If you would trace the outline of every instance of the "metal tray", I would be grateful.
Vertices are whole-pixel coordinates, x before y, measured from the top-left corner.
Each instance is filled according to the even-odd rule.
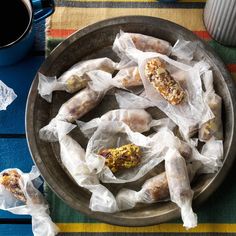
[[[176,40],[181,38],[191,41],[197,41],[199,45],[196,57],[198,59],[205,58],[211,65],[214,72],[214,81],[216,90],[223,100],[224,147],[224,163],[221,169],[216,174],[200,176],[192,186],[195,192],[193,204],[196,207],[208,198],[221,183],[232,165],[236,153],[235,140],[236,129],[235,126],[235,101],[236,90],[233,82],[229,74],[221,60],[207,44],[201,40],[190,31],[174,23],[162,19],[143,16],[127,16],[110,19],[96,23],[76,32],[57,46],[40,67],[39,72],[48,76],[58,76],[74,64],[80,60],[107,56],[115,60],[118,59],[112,51],[111,46],[117,33],[121,30],[129,32],[136,32],[164,39],[174,44]],[[53,96],[53,102],[49,104],[39,96],[37,92],[38,79],[36,75],[30,90],[27,103],[26,116],[26,131],[29,148],[33,159],[45,180],[56,194],[71,207],[93,218],[112,224],[127,226],[141,226],[157,224],[171,220],[180,216],[180,212],[177,206],[171,202],[159,203],[139,207],[135,209],[111,214],[96,212],[92,212],[89,208],[89,200],[90,196],[87,191],[77,186],[60,162],[59,149],[58,143],[48,143],[40,140],[38,135],[39,129],[46,125],[57,113],[61,105],[73,95],[62,92],[56,92]],[[101,104],[82,119],[87,120],[98,116],[110,109],[118,107],[111,96],[106,96]],[[76,129],[72,134],[75,139],[79,140],[81,145],[85,147],[87,141]],[[163,115],[158,111],[152,111],[152,115],[159,117]]]

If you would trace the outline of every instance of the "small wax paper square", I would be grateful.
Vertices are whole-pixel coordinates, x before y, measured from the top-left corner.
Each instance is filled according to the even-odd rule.
[[[15,100],[17,96],[12,88],[10,88],[0,80],[0,110],[6,110],[7,106],[9,105]]]

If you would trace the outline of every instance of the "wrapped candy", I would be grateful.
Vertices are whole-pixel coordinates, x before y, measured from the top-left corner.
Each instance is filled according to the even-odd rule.
[[[87,75],[90,79],[86,88],[79,92],[66,102],[61,107],[56,117],[46,126],[41,129],[39,133],[41,139],[49,141],[58,141],[57,136],[55,130],[55,120],[59,119],[64,121],[73,122],[80,118],[91,110],[99,104],[109,89],[113,87],[122,88],[128,88],[134,86],[133,82],[131,83],[127,82],[130,78],[132,81],[132,77],[125,76],[121,78],[120,76],[112,78],[111,74],[103,71],[97,70],[93,70],[95,71],[88,72]],[[46,135],[49,138],[51,139],[46,139]],[[140,84],[138,82],[135,86]]]
[[[86,154],[86,162],[91,172],[96,172],[98,175],[101,182],[106,183],[124,183],[131,182],[135,181],[139,179],[156,166],[163,160],[162,154],[162,150],[157,150],[151,146],[151,138],[145,136],[137,132],[133,132],[126,124],[122,122],[108,121],[103,121],[99,126],[90,139],[87,145]],[[99,155],[99,151],[103,149],[112,148],[117,148],[127,144],[133,144],[137,146],[141,149],[142,154],[140,158],[141,159],[139,165],[126,171],[121,171],[114,174],[109,167],[105,165],[105,159],[103,155]]]
[[[144,52],[138,51],[140,50],[130,48],[125,52],[129,57],[138,62],[140,75],[144,85],[146,97],[156,106],[160,109],[171,119],[178,125],[182,135],[186,140],[192,135],[197,132],[198,126],[215,117],[211,111],[208,105],[205,103],[202,95],[203,93],[200,75],[200,69],[196,67],[192,67],[182,63],[175,61],[164,55],[156,53]],[[181,94],[180,100],[176,105],[172,105],[168,100],[159,93],[147,77],[145,73],[145,68],[149,62],[154,59],[161,60],[165,65],[165,70],[168,71],[169,75],[173,77],[176,82],[177,83],[173,83],[173,86],[177,86],[179,82],[178,79],[179,79],[178,75],[181,74],[181,89],[178,89],[179,92],[175,92],[174,87],[170,88],[171,94],[167,95],[167,97],[177,94]],[[162,91],[164,92],[168,92],[168,88]],[[182,96],[182,91],[183,91],[185,95]],[[182,87],[183,81],[184,85]]]
[[[113,87],[116,81],[112,80],[112,74],[102,71],[93,71],[88,73],[91,81],[89,82],[87,87],[78,93],[61,106],[56,117],[46,126],[41,129],[39,133],[41,139],[49,141],[56,141],[58,140],[56,128],[56,121],[59,120],[73,122],[81,117],[87,113],[91,110],[98,104],[99,104],[108,90]]]
[[[122,84],[124,88],[128,88],[142,85],[142,81],[140,77],[139,71],[137,66],[133,66],[131,67],[125,68],[120,70],[113,79],[116,80]]]
[[[181,214],[183,222],[183,226],[189,229],[197,226],[197,215],[193,212],[192,207],[193,192],[190,186],[190,182],[186,165],[184,158],[182,157],[176,149],[169,149],[165,156],[165,164],[166,176],[169,188],[170,195],[171,201],[175,203],[179,206],[181,210]]]
[[[32,230],[35,236],[52,236],[57,234],[59,230],[55,224],[52,221],[49,215],[49,208],[43,196],[37,189],[43,182],[38,178],[40,174],[38,170],[33,166],[30,173],[24,173],[17,169],[9,169],[5,170],[0,173],[0,209],[8,211],[14,214],[28,214],[32,216]],[[33,181],[36,186],[33,185]]]
[[[174,134],[170,128],[163,126],[161,126],[156,129],[157,132],[151,137],[152,143],[153,148],[160,150],[164,148],[163,147],[173,148],[178,150],[183,157],[184,157],[186,161],[188,161],[193,158],[192,157],[193,153],[192,149],[195,148],[191,146],[187,143],[181,140],[176,136]]]
[[[90,206],[89,206],[92,211],[97,211],[106,212],[110,213],[118,211],[118,207],[117,206],[116,201],[112,193],[104,186],[100,183],[96,173],[90,171],[87,166],[85,158],[85,150],[81,147],[79,143],[69,136],[68,133],[76,127],[73,124],[57,120],[56,124],[60,148],[60,155],[62,163],[70,174],[71,176],[78,185],[89,190],[92,194],[90,201]]]
[[[139,165],[141,161],[142,152],[140,147],[132,143],[129,143],[116,148],[104,148],[99,150],[98,155],[103,156],[105,160],[105,165],[114,173],[115,173],[122,170],[133,168]]]
[[[55,77],[47,77],[40,73],[38,75],[39,80],[38,89],[40,95],[49,102],[51,102],[52,96],[52,91],[65,91],[69,93],[74,93],[86,87],[89,80],[89,78],[86,73],[95,70],[101,70],[112,74],[115,70],[118,64],[114,62],[108,58],[99,58],[97,59],[93,59],[80,62],[74,65],[68,70],[61,75],[58,79]]]
[[[144,203],[149,204],[162,201],[166,201],[169,200],[170,195],[169,190],[168,183],[166,175],[166,171],[161,173],[145,181],[140,191],[136,191],[128,189],[124,189],[124,188],[119,191],[116,197],[116,199],[118,206],[120,210],[125,210],[133,208],[138,203]],[[197,161],[188,164],[187,167],[188,174],[190,181],[191,182],[199,169],[201,167],[201,163]]]
[[[200,154],[199,152],[196,148],[192,147],[192,156],[189,161],[199,160],[202,164],[202,168],[199,171],[199,173],[204,174],[208,174],[215,173],[222,167],[223,163],[222,164],[223,154],[223,144],[222,140],[216,140],[213,137],[204,144]]]
[[[159,127],[161,128],[157,129],[158,132],[151,137],[152,141],[152,146],[156,149],[160,149],[166,146],[166,147],[178,150],[178,151],[188,164],[189,163],[199,161],[202,165],[198,172],[199,173],[203,174],[216,173],[222,165],[223,153],[223,141],[211,139],[204,144],[200,153],[196,147],[192,143],[187,143],[181,140],[176,136],[174,134],[171,130],[163,127]]]
[[[165,67],[167,66],[160,59],[157,58],[149,60],[145,66],[145,75],[146,77],[157,91],[163,96],[163,98],[167,100],[170,104],[174,105],[178,105],[183,100],[186,95],[184,91],[181,87],[168,72]]]
[[[129,127],[132,131],[142,133],[148,131],[152,127],[166,126],[173,127],[174,125],[170,120],[169,118],[166,118],[158,120],[153,120],[150,114],[146,111],[142,109],[115,109],[117,110],[112,110],[106,113],[99,118],[97,118],[93,119],[88,122],[77,121],[77,123],[84,135],[88,138],[90,138],[98,126],[102,123],[108,121],[121,121],[128,125]]]
[[[154,37],[136,33],[126,33],[122,31],[120,31],[119,35],[118,33],[115,40],[113,44],[113,49],[116,53],[122,60],[127,61],[126,59],[128,59],[125,53],[126,50],[131,47],[132,48],[136,48],[144,52],[157,52],[163,54],[169,55],[171,51],[171,47],[172,48],[170,43],[164,40],[160,39]]]
[[[222,105],[222,101],[221,97],[216,94],[213,87],[213,76],[212,71],[208,71],[206,72],[205,72],[203,77],[203,81],[206,91],[204,94],[204,97],[205,101],[208,105],[213,113],[215,117],[212,119],[203,124],[202,125],[199,130],[199,138],[200,140],[205,142],[213,137],[218,140],[222,140],[223,138],[223,132],[221,115]]]

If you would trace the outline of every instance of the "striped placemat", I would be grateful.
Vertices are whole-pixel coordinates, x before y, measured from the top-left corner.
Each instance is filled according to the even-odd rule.
[[[47,19],[46,42],[47,54],[60,42],[74,32],[92,23],[112,17],[130,15],[144,15],[158,17],[172,21],[185,27],[191,30],[197,35],[208,42],[215,50],[223,60],[227,66],[236,81],[236,48],[231,48],[223,46],[214,41],[206,31],[203,22],[202,17],[205,0],[180,0],[175,3],[164,3],[160,1],[150,0],[78,0],[71,1],[67,0],[56,0],[56,10],[52,17]],[[73,210],[64,203],[46,186],[45,192],[51,207],[51,216],[61,229],[63,235],[124,235],[132,233],[132,235],[173,235],[177,234],[185,235],[186,231],[182,226],[182,222],[179,220],[164,224],[154,226],[142,227],[123,227],[115,226],[99,222]],[[210,235],[214,234],[221,235],[232,233],[236,233],[236,187],[231,184],[232,180],[236,178],[236,174],[232,171],[220,187],[197,211],[199,222],[198,227],[188,231],[191,235]]]

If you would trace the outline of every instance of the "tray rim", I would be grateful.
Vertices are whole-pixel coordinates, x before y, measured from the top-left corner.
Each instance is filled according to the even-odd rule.
[[[156,17],[134,15],[130,16],[126,16],[114,17],[94,23],[76,31],[54,48],[48,57],[47,57],[38,70],[32,83],[28,94],[26,106],[25,121],[26,137],[29,150],[33,161],[38,168],[42,175],[42,176],[49,186],[57,196],[72,208],[98,220],[111,224],[123,226],[145,226],[157,224],[167,221],[165,219],[158,222],[155,221],[155,217],[151,217],[147,222],[137,219],[137,222],[132,222],[132,219],[121,220],[111,214],[96,212],[92,214],[87,211],[83,208],[75,208],[72,202],[65,201],[64,193],[53,179],[48,174],[45,170],[42,162],[38,161],[39,155],[33,130],[33,125],[32,114],[29,112],[34,110],[34,103],[32,103],[32,91],[36,89],[37,91],[37,74],[39,72],[50,66],[54,58],[58,56],[67,46],[87,34],[105,27],[119,24],[134,23],[144,23],[142,22],[151,23],[166,23],[175,27],[179,30],[191,34],[194,39],[199,42],[201,47],[206,49],[205,53],[209,56],[218,67],[221,68],[221,73],[226,82],[228,91],[230,95],[230,105],[233,112],[231,117],[233,130],[230,140],[230,144],[236,142],[236,128],[235,124],[236,112],[236,103],[232,102],[236,100],[236,89],[235,84],[231,76],[220,57],[215,52],[209,45],[189,30],[180,25],[170,21]],[[209,189],[208,193],[205,191],[195,198],[193,202],[195,207],[199,207],[222,183],[233,164],[236,154],[236,146],[231,145],[227,154],[226,152],[227,161],[205,188]],[[179,209],[175,206],[172,213],[173,215],[172,219],[180,215]]]

